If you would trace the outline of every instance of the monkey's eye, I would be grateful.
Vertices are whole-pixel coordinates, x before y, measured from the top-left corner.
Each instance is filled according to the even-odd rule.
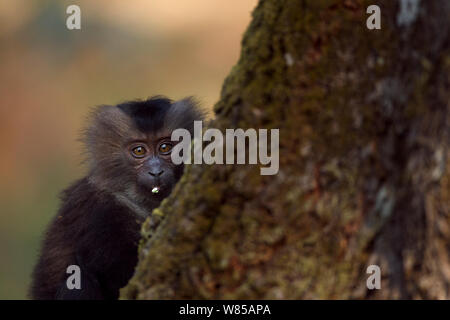
[[[146,149],[142,146],[136,146],[136,147],[132,149],[132,153],[134,157],[140,158],[144,157],[146,153]]]
[[[172,144],[166,143],[162,143],[159,147],[159,152],[163,154],[167,154],[171,151],[172,147]]]

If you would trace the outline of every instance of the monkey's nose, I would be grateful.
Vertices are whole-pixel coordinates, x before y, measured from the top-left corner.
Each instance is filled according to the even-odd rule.
[[[165,170],[156,170],[154,171],[150,171],[148,172],[151,176],[156,177],[157,177],[161,176],[164,171]]]

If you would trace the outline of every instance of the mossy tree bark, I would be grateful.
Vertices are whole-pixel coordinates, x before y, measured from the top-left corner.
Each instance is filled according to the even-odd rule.
[[[425,1],[303,0],[261,0],[253,14],[253,19],[243,39],[241,58],[225,81],[220,100],[215,107],[217,117],[209,126],[217,128],[280,128],[280,172],[274,176],[262,176],[257,165],[191,165],[172,194],[144,224],[139,263],[135,274],[121,296],[130,299],[217,298],[233,299],[264,298],[450,298],[450,175],[449,164],[450,2],[446,0]],[[366,290],[366,267],[372,264],[380,265],[382,274],[381,290]],[[381,7],[381,30],[368,30],[366,7],[375,3]]]

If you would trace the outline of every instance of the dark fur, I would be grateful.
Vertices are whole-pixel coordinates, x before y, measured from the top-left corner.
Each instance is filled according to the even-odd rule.
[[[92,113],[89,124],[84,136],[90,172],[88,176],[76,182],[62,193],[62,205],[46,233],[40,257],[33,273],[30,295],[34,299],[118,299],[119,289],[124,286],[132,275],[137,261],[137,247],[140,236],[140,226],[145,218],[169,192],[182,174],[182,166],[168,168],[173,172],[168,179],[170,188],[160,196],[150,196],[149,191],[138,187],[136,181],[136,174],[125,162],[122,151],[126,139],[155,135],[163,130],[170,132],[177,128],[184,128],[193,131],[193,120],[203,120],[204,114],[190,98],[177,102],[157,96],[148,100],[128,102],[115,106],[101,106]],[[67,266],[75,264],[81,268],[81,290],[74,289],[70,290],[66,288]]]

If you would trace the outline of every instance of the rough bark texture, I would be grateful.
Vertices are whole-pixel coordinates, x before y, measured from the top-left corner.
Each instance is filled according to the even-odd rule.
[[[301,299],[318,298],[450,298],[450,165],[449,160],[450,4],[448,0],[419,1],[305,0],[261,0],[253,14],[253,19],[243,39],[241,58],[224,83],[221,98],[215,107],[217,117],[209,126],[219,128],[280,128],[280,172],[274,176],[261,176],[257,165],[191,165],[172,194],[144,224],[139,263],[135,275],[122,293],[123,298],[133,299],[216,298],[222,299],[275,298]],[[371,264],[380,265],[382,273],[382,290],[366,290],[366,267]],[[382,30],[366,29],[366,7],[378,3],[382,14]],[[404,12],[401,2],[411,4]]]

